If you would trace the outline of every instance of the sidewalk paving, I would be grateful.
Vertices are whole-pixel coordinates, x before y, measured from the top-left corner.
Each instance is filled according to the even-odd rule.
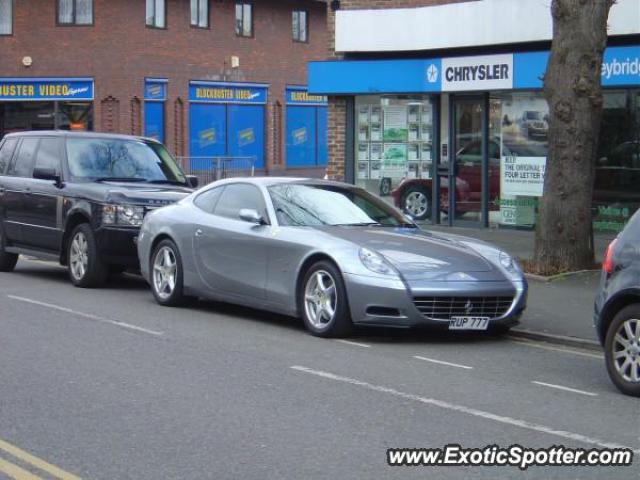
[[[536,336],[547,337],[551,340],[561,343],[573,343],[569,339],[577,339],[576,343],[595,344],[597,337],[593,324],[593,304],[600,276],[599,270],[571,275],[549,282],[529,279],[529,289],[528,306],[516,330],[522,333],[530,333]],[[422,225],[425,230],[448,232],[480,239],[498,246],[517,258],[528,259],[532,256],[534,241],[534,232],[508,229],[479,229]],[[596,250],[596,261],[601,262],[606,247],[616,234],[597,234],[594,239]],[[569,337],[564,340],[557,337]]]

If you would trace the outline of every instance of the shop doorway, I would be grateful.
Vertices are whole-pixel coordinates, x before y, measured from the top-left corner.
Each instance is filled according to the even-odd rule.
[[[450,145],[452,145],[449,178],[448,212],[450,225],[473,226],[487,226],[488,185],[489,183],[487,166],[491,141],[487,137],[487,100],[485,96],[478,96],[468,97],[452,97],[451,104],[451,133]]]

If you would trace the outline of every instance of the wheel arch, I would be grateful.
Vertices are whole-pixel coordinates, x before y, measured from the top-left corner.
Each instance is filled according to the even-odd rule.
[[[326,253],[322,252],[313,252],[303,260],[298,268],[295,279],[295,301],[296,315],[300,317],[302,312],[301,310],[302,306],[300,303],[300,294],[303,287],[302,282],[304,276],[311,267],[314,264],[320,261],[328,261],[334,264],[340,273],[343,273],[337,261],[333,257]]]
[[[60,265],[67,265],[68,261],[68,243],[72,233],[77,226],[84,223],[91,225],[90,215],[83,210],[77,210],[70,214],[67,219],[63,235],[60,253]]]
[[[606,337],[607,331],[615,316],[623,309],[630,305],[636,304],[640,304],[640,289],[630,289],[621,292],[607,302],[601,313],[601,320],[598,333],[599,337],[603,342]]]

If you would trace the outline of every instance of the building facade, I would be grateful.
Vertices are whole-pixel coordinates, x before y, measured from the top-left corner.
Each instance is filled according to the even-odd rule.
[[[163,141],[176,156],[187,158],[185,166],[192,170],[208,168],[212,158],[245,159],[260,172],[304,172],[322,175],[326,161],[326,97],[307,95],[306,62],[327,57],[326,3],[314,0],[229,1],[225,0],[0,0],[0,138],[11,131],[31,129],[66,129],[124,133],[154,137]]]
[[[484,227],[493,226],[532,228],[536,223],[538,199],[542,194],[548,144],[548,107],[541,90],[551,45],[552,23],[548,1],[536,0],[380,0],[373,2],[344,0],[328,5],[329,47],[333,53],[329,60],[309,63],[309,92],[329,96],[329,175],[363,186],[376,194],[384,195],[419,218],[435,223]],[[595,231],[619,231],[640,204],[640,4],[637,0],[620,0],[613,6],[609,20],[609,43],[601,70],[605,104],[593,203]]]

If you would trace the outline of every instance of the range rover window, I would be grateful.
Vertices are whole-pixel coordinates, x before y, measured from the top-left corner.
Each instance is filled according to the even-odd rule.
[[[27,137],[22,140],[18,153],[14,158],[8,172],[8,175],[20,177],[31,177],[35,159],[35,155],[39,141],[39,138],[33,137]]]
[[[216,206],[217,202],[225,187],[219,187],[213,188],[197,196],[194,200],[194,204],[199,208],[208,213],[213,213]]]
[[[0,175],[4,174],[10,162],[18,140],[14,138],[8,138],[4,143],[0,149]]]
[[[239,183],[235,184],[227,185],[216,206],[214,212],[217,215],[233,219],[239,219],[239,214],[241,209],[254,209],[260,214],[266,217],[265,206],[263,198],[259,189],[253,185],[247,184]]]
[[[55,138],[43,138],[41,141],[36,155],[35,168],[45,168],[54,170],[56,174],[60,174],[59,141]]]
[[[133,140],[105,138],[67,138],[66,143],[67,154],[70,173],[73,177],[97,181],[105,180],[121,181],[177,184],[186,185],[186,178],[165,147],[158,143]]]

